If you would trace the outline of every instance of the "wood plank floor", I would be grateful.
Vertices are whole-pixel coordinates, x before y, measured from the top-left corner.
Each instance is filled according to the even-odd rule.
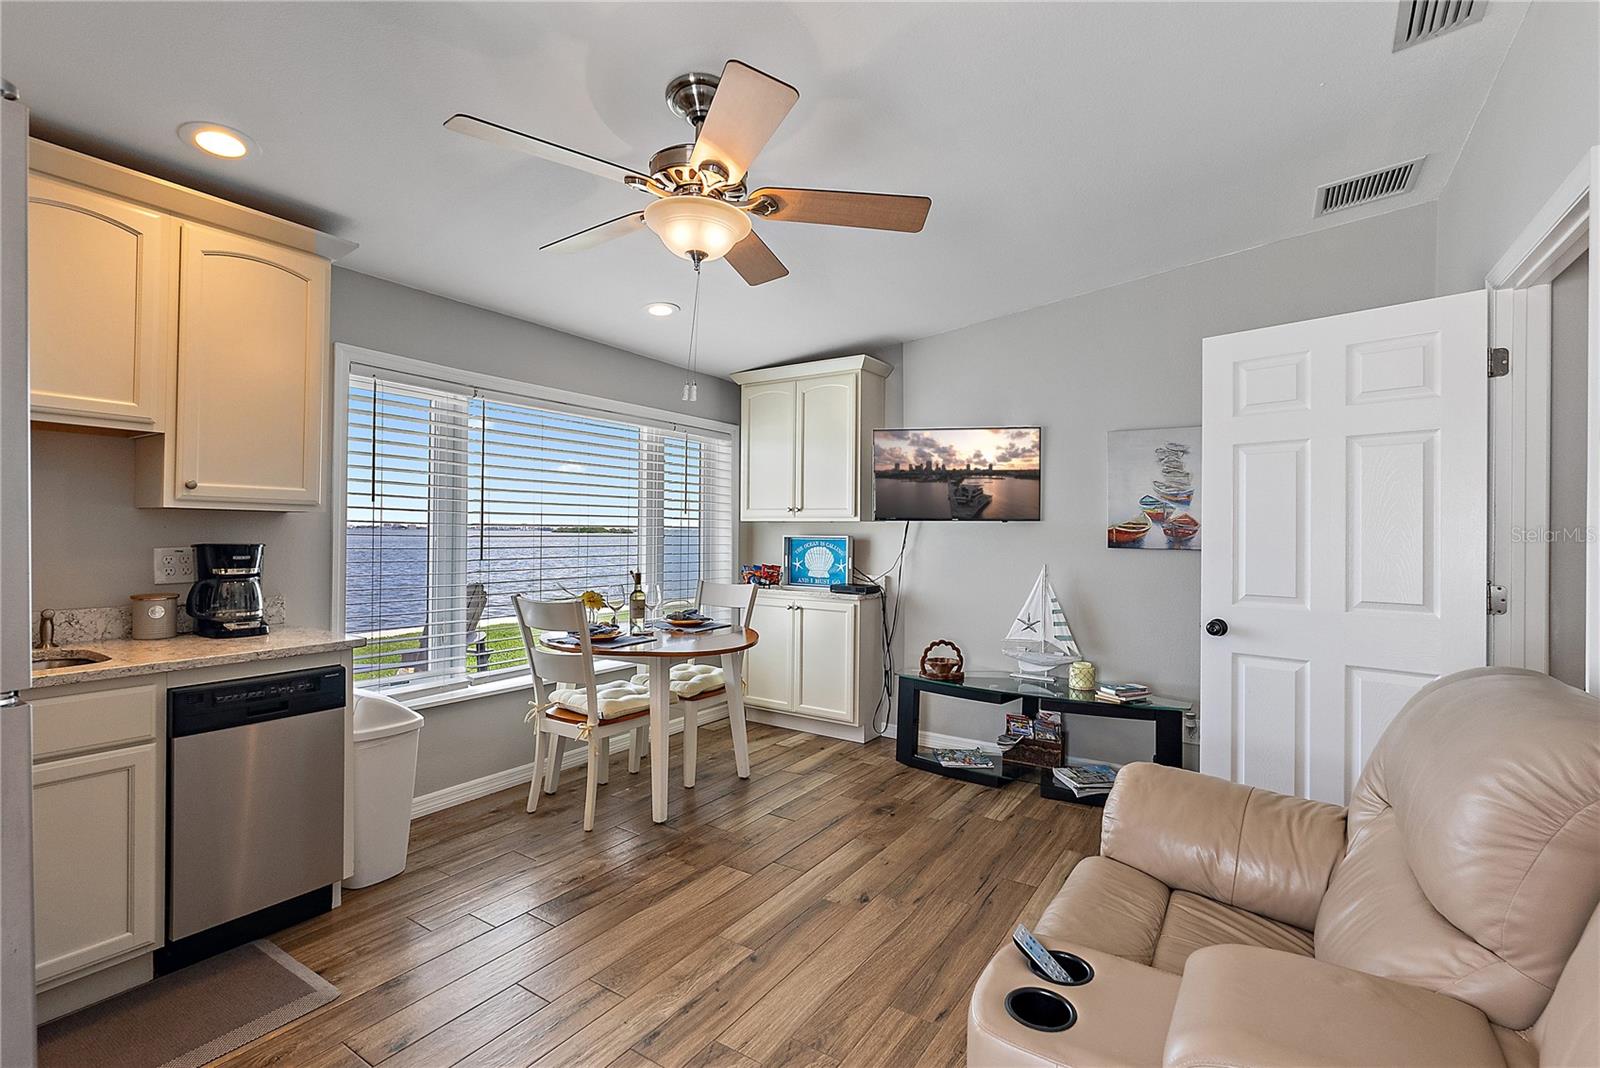
[[[613,758],[592,834],[581,830],[582,771],[572,770],[534,816],[524,812],[526,788],[505,791],[415,821],[407,871],[393,880],[347,894],[342,907],[277,936],[280,946],[341,989],[337,1001],[223,1058],[230,1068],[363,1068],[611,1066],[629,1068],[964,1064],[966,1001],[981,969],[1018,919],[1036,919],[1078,856],[1098,850],[1100,810],[1043,800],[1024,782],[993,791],[898,765],[889,738],[863,746],[751,725],[751,779],[737,780],[725,723],[701,729],[697,787],[683,791],[674,743],[670,821],[651,823],[648,770],[629,776],[622,753]]]

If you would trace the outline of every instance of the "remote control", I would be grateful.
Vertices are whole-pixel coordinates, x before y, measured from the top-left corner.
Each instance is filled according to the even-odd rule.
[[[1071,977],[1063,967],[1023,924],[1018,924],[1012,933],[1013,941],[1022,952],[1051,980],[1057,983],[1066,984],[1070,983]]]

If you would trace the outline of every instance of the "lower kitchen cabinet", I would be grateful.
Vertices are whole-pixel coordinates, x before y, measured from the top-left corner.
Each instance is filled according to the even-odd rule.
[[[864,737],[882,680],[882,643],[881,602],[876,598],[856,598],[804,591],[772,589],[760,591],[750,625],[761,635],[757,645],[746,654],[746,701],[751,707],[846,728],[842,736]]]
[[[157,944],[160,932],[160,813],[156,745],[150,743],[37,764],[33,769],[36,982],[44,983]]]

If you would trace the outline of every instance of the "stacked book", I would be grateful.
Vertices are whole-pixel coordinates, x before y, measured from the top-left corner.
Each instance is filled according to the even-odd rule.
[[[1110,792],[1120,765],[1108,762],[1092,761],[1079,758],[1068,758],[1068,764],[1054,769],[1052,774],[1056,785],[1072,792],[1074,796],[1080,798],[1104,796]]]
[[[1112,703],[1126,703],[1145,700],[1152,696],[1148,686],[1137,683],[1101,683],[1096,692],[1096,700]]]

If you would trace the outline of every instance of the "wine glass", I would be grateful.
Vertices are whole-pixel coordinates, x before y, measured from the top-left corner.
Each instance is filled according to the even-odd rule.
[[[624,584],[612,587],[607,587],[603,595],[607,606],[612,611],[612,622],[620,631],[621,625],[621,610],[627,607],[629,590]]]

